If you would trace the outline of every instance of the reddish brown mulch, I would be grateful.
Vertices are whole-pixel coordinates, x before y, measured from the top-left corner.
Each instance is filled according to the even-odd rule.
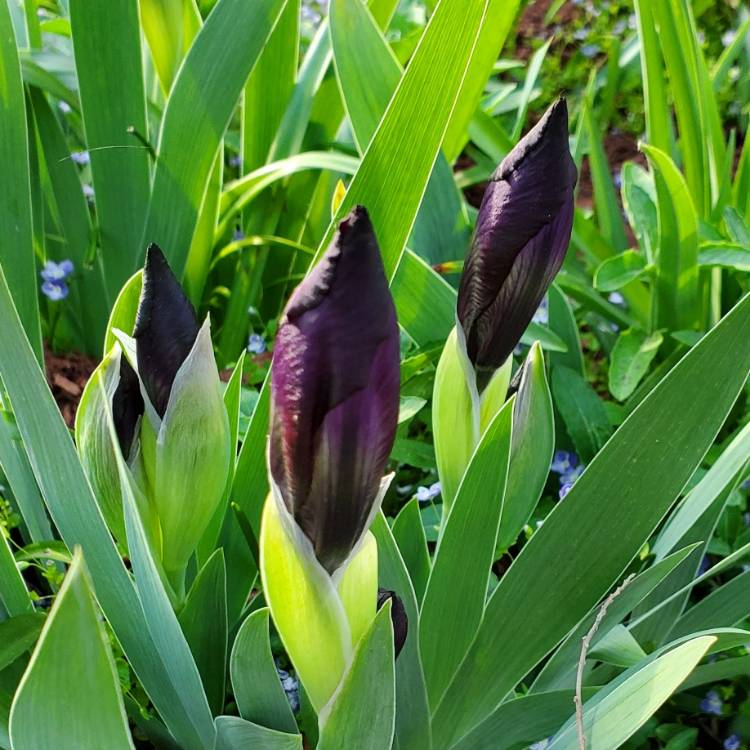
[[[72,428],[74,424],[77,407],[85,385],[98,363],[94,358],[75,352],[64,354],[58,354],[51,352],[45,345],[45,368],[48,383],[60,410],[67,425]]]
[[[556,12],[552,25],[545,22],[545,17],[552,3],[552,0],[533,0],[525,8],[518,22],[516,30],[516,48],[513,56],[521,60],[527,60],[534,51],[531,43],[533,39],[545,39],[554,33],[554,26],[564,26],[574,21],[581,14],[581,9],[572,2],[568,1]]]

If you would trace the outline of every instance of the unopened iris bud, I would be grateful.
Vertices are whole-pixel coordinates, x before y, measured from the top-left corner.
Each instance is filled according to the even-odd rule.
[[[567,104],[560,98],[499,165],[484,194],[470,250],[465,263],[459,290],[457,311],[468,358],[476,371],[478,390],[482,391],[494,371],[508,359],[527,327],[564,259],[571,236],[577,171],[569,150]]]
[[[399,334],[395,312],[374,231],[365,209],[357,206],[344,221],[319,264],[292,294],[279,326],[272,365],[272,406],[269,460],[272,490],[264,510],[260,543],[261,570],[264,592],[278,631],[314,707],[320,712],[333,695],[352,659],[357,644],[368,631],[377,612],[377,546],[369,527],[387,484],[382,478],[395,437],[399,404]]]
[[[345,562],[369,525],[397,426],[399,399],[399,335],[394,306],[372,225],[365,209],[359,206],[342,222],[335,239],[319,264],[294,292],[286,308],[276,340],[272,370],[272,412],[270,450],[270,471],[285,507],[310,542],[321,565],[331,574]]]
[[[110,409],[120,450],[130,470],[142,520],[178,602],[183,593],[184,573],[189,560],[222,499],[229,474],[231,452],[229,426],[212,347],[208,320],[199,327],[194,311],[157,245],[148,248],[133,338],[118,330],[118,342],[87,386],[83,414],[77,423],[78,446],[107,522],[117,537],[124,542],[119,480],[112,443],[107,444],[107,415]],[[107,398],[109,408],[97,408],[96,399]],[[103,390],[95,380],[103,380]]]
[[[506,399],[514,350],[565,258],[572,230],[576,168],[569,151],[567,106],[563,98],[554,103],[539,121],[498,166],[485,192],[460,283],[457,305],[458,324],[446,342],[436,373],[433,401],[433,434],[444,503],[450,507],[480,436]]]

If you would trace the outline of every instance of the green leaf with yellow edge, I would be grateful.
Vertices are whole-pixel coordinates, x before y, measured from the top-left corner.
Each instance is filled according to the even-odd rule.
[[[14,698],[10,719],[10,736],[14,750],[39,750],[46,747],[61,750],[80,750],[84,748],[105,747],[109,750],[133,750],[118,677],[108,638],[100,618],[81,551],[77,548],[70,568],[54,603],[30,662]]]

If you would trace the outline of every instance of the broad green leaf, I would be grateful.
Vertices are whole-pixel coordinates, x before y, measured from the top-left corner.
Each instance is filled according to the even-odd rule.
[[[0,533],[0,621],[6,616],[13,617],[34,612],[30,596],[12,553],[4,533]]]
[[[609,390],[616,399],[623,401],[630,396],[647,372],[663,341],[662,334],[658,331],[651,334],[647,334],[637,329],[628,329],[620,333],[610,355],[609,378]]]
[[[558,730],[574,710],[574,692],[569,690],[528,695],[512,699],[504,703],[486,720],[453,746],[453,750],[511,750],[546,740]]]
[[[534,345],[528,354],[514,406],[511,452],[507,484],[497,539],[496,554],[502,553],[514,543],[520,531],[531,515],[541,495],[548,477],[555,442],[553,404],[547,381],[543,357],[540,346]]]
[[[139,0],[141,21],[145,37],[148,42],[155,70],[163,91],[168,93],[184,56],[187,52],[200,25],[200,17],[192,0]]]
[[[318,750],[338,750],[342,748],[356,747],[362,750],[390,750],[394,731],[395,709],[395,684],[393,638],[389,601],[379,611],[368,634],[360,643],[350,667],[333,699],[319,715],[320,731]]]
[[[604,292],[610,292],[620,289],[629,283],[643,276],[647,271],[647,264],[642,253],[632,250],[628,250],[620,254],[606,260],[596,269],[594,276],[594,285],[597,290]]]
[[[422,199],[474,49],[489,0],[443,0],[430,19],[406,72],[402,77],[386,111],[370,141],[359,168],[335,217],[319,246],[318,257],[325,250],[340,220],[358,203],[366,205],[376,229],[387,277],[393,277],[414,223],[417,209]]]
[[[750,655],[719,660],[712,663],[698,665],[682,685],[680,690],[688,690],[706,684],[712,685],[721,681],[747,675],[750,671]]]
[[[396,737],[400,748],[418,747],[431,750],[432,744],[429,707],[419,648],[419,608],[405,563],[384,515],[379,513],[370,528],[378,543],[379,575],[379,587],[395,591],[403,602],[409,623],[406,641],[396,661]]]
[[[470,123],[479,106],[484,88],[503,47],[508,34],[514,22],[520,6],[519,0],[490,0],[486,14],[487,22],[483,23],[470,64],[461,89],[444,141],[444,151],[450,164],[459,156],[466,142],[466,134]]]
[[[38,360],[42,361],[42,346],[37,295],[37,280],[34,254],[28,136],[24,93],[15,35],[7,1],[0,4],[0,69],[2,73],[0,89],[0,162],[3,166],[0,182],[0,194],[4,197],[0,202],[0,265],[12,291],[15,305],[27,335]]]
[[[612,603],[609,607],[592,642],[593,647],[608,633],[609,629],[623,620],[627,615],[632,610],[652,592],[695,551],[698,545],[691,545],[656,563],[638,575]],[[581,640],[591,627],[599,611],[599,607],[594,607],[567,636],[537,676],[532,686],[532,691],[536,693],[564,689],[573,688],[581,646]]]
[[[213,714],[219,714],[223,706],[225,690],[228,634],[226,599],[226,577],[223,553],[220,548],[212,555],[199,572],[188,593],[185,604],[179,615],[179,623],[198,667],[210,707]]]
[[[54,535],[20,435],[12,412],[0,409],[0,466],[13,492],[13,496],[25,523],[32,541],[39,542],[52,539]]]
[[[599,750],[617,750],[661,706],[686,678],[716,639],[711,635],[691,640],[656,659],[640,669],[634,668],[598,694],[591,702],[584,702],[583,713],[584,730],[588,743]],[[550,750],[577,750],[579,743],[575,722],[571,722],[553,739],[549,746]]]
[[[423,599],[429,577],[431,564],[427,544],[419,510],[419,505],[417,499],[411,499],[399,512],[393,523],[392,532],[410,577],[417,601],[421,603]]]
[[[106,632],[99,616],[82,554],[79,548],[45,624],[40,638],[14,699],[10,719],[10,735],[14,750],[36,750],[53,747],[62,750],[78,750],[82,748],[105,747],[112,750],[133,750],[116,669]]]
[[[362,0],[334,0],[331,5],[330,14],[331,35],[336,72],[355,138],[360,150],[364,151],[385,112],[402,75],[400,64]],[[412,249],[432,264],[462,256],[468,239],[468,233],[461,209],[461,197],[456,187],[451,170],[441,152],[438,157],[414,226],[411,243]]]
[[[143,139],[148,137],[138,5],[137,0],[70,0],[70,15],[77,76],[86,141],[90,156],[104,275],[110,304],[128,278],[134,273],[146,249],[140,246],[150,191],[149,156],[147,149],[127,130],[132,127]],[[113,97],[114,81],[119,93]]]
[[[39,89],[30,88],[29,95],[55,207],[57,223],[62,231],[64,242],[59,246],[49,244],[55,248],[53,256],[54,260],[70,259],[74,265],[75,274],[70,287],[70,301],[75,307],[77,314],[76,330],[80,332],[80,345],[90,354],[99,353],[110,302],[105,286],[100,255],[91,263],[87,258],[93,243],[90,215],[76,166],[70,157],[69,148],[60,124],[44,94]]]
[[[493,592],[475,640],[434,717],[435,734],[446,745],[483,720],[523,676],[529,672],[596,603],[622,573],[670,507],[715,438],[750,371],[750,341],[743,334],[750,322],[750,297],[746,297],[691,350],[647,396],[592,461],[561,504],[557,505],[534,535]],[[586,579],[580,578],[580,560],[586,560]]]
[[[715,627],[739,624],[750,615],[750,571],[740,574],[711,593],[685,612],[679,619],[670,633],[668,638],[673,639]]]
[[[30,612],[12,617],[7,620],[0,622],[0,671],[5,669],[26,652],[30,650],[36,642],[46,618],[42,612]]]
[[[141,520],[131,484],[131,478],[122,458],[118,453],[118,466],[122,491],[128,550],[132,566],[138,598],[147,623],[147,631],[151,636],[161,658],[170,664],[171,674],[180,686],[180,698],[190,719],[193,736],[188,747],[206,749],[211,748],[215,740],[215,735],[210,708],[198,668],[185,635],[175,614],[162,581],[162,577]],[[114,425],[110,420],[111,440],[116,441]]]
[[[454,328],[446,342],[437,367],[434,383],[432,415],[434,448],[441,485],[441,493],[444,505],[449,509],[456,495],[479,438],[479,405],[475,387],[473,394],[469,387],[466,369],[470,367],[459,343],[457,328]]]
[[[743,272],[750,272],[750,248],[736,243],[724,242],[705,242],[700,244],[698,262],[702,266],[719,266]]]
[[[556,366],[552,373],[552,392],[555,398],[555,403],[578,454],[584,462],[590,461],[604,444],[611,433],[611,426],[601,400],[588,382],[576,372],[564,366]]]
[[[656,265],[655,288],[656,317],[657,325],[675,329],[688,329],[696,327],[699,315],[698,292],[698,217],[685,180],[667,154],[653,147],[643,144],[642,148],[658,178],[656,182],[658,200],[659,252]]]
[[[422,658],[431,706],[437,705],[473,639],[482,617],[497,540],[498,528],[503,511],[514,417],[514,399],[510,399],[496,415],[482,436],[465,471],[440,537],[422,606],[419,625]]]
[[[421,258],[407,249],[402,257],[391,285],[392,292],[400,325],[419,346],[435,341],[444,341],[455,324],[456,291]],[[430,304],[426,305],[421,302],[430,299]]]
[[[220,142],[244,86],[283,8],[284,0],[259,0],[250,6],[243,0],[219,0],[195,39],[175,79],[166,107],[160,131],[152,192],[141,245],[153,242],[160,244],[178,278],[182,275],[206,186]]]
[[[215,750],[302,750],[303,746],[301,735],[284,733],[253,724],[238,717],[230,716],[221,716],[216,719],[217,740]]]
[[[631,162],[626,162],[623,166],[621,172],[622,185],[621,190],[621,196],[624,208],[627,214],[629,223],[638,240],[638,245],[649,263],[653,263],[657,253],[658,231],[658,220],[655,189],[652,176],[641,167]]]
[[[590,649],[587,655],[588,658],[621,667],[630,667],[639,663],[646,655],[641,646],[631,633],[629,629],[622,624],[618,624],[613,627],[600,639],[595,647]]]
[[[297,727],[289,702],[281,684],[271,650],[269,639],[269,624],[270,614],[267,607],[251,613],[239,629],[233,645],[230,663],[230,672],[234,696],[241,718],[275,730],[296,733]]]
[[[574,314],[569,303],[564,294],[557,285],[553,283],[548,292],[548,308],[549,328],[562,340],[566,347],[566,352],[551,352],[549,359],[551,367],[562,365],[566,366],[581,375],[585,374],[584,363],[578,329]]]
[[[112,331],[116,329],[121,330],[129,335],[133,333],[142,287],[142,271],[139,270],[127,281],[118,294],[111,311],[107,326],[103,350],[103,355],[107,354],[118,340]]]

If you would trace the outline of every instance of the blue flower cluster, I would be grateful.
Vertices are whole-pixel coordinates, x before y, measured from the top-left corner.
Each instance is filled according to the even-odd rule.
[[[582,474],[585,467],[580,462],[576,453],[562,450],[557,450],[554,455],[550,470],[559,475],[560,488],[559,491],[559,499],[562,500],[567,494],[573,486],[578,477]]]
[[[299,680],[290,672],[278,666],[277,663],[276,670],[282,686],[292,709],[293,713],[297,713],[300,709],[299,684]]]
[[[416,497],[419,503],[424,503],[429,502],[441,494],[441,487],[440,482],[435,482],[430,487],[420,486],[417,488]]]
[[[74,267],[71,261],[66,259],[61,261],[60,263],[50,260],[46,262],[40,274],[43,281],[41,288],[43,294],[52,301],[59,301],[67,297],[69,290],[67,282],[68,277],[72,274]]]

